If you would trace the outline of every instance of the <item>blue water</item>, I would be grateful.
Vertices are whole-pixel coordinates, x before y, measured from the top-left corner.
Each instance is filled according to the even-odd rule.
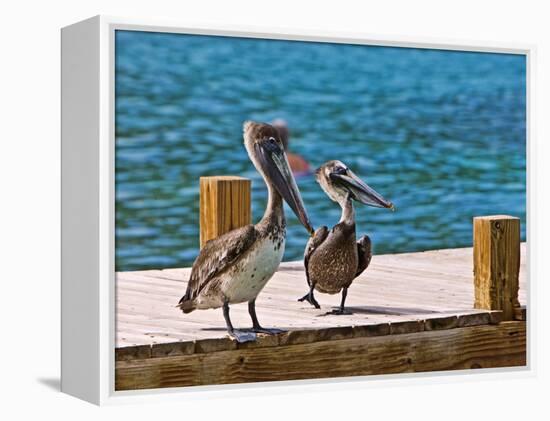
[[[375,253],[392,253],[472,245],[472,216],[504,213],[521,217],[522,236],[525,240],[526,178],[526,64],[524,56],[514,55],[397,48],[117,31],[116,36],[116,270],[190,266],[197,254],[199,241],[199,176],[236,174],[252,178],[254,222],[263,215],[267,189],[248,158],[242,143],[242,124],[244,120],[270,121],[276,118],[286,119],[292,131],[290,149],[306,158],[314,168],[330,159],[340,159],[380,193],[396,204],[397,212],[357,205],[357,234],[369,233],[373,241]],[[297,181],[313,225],[333,225],[339,218],[340,208],[328,199],[310,175]],[[308,235],[287,206],[288,232],[285,260],[301,259]]]

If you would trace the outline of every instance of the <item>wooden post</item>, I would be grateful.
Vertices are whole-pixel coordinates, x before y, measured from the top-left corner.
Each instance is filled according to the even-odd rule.
[[[474,308],[478,309],[503,310],[503,320],[513,320],[516,309],[520,307],[518,298],[520,257],[520,219],[516,217],[499,215],[495,216],[474,217],[474,279],[475,297]]]
[[[217,237],[231,230],[251,223],[251,181],[245,178],[233,176],[200,177],[200,247],[202,248],[207,241]]]

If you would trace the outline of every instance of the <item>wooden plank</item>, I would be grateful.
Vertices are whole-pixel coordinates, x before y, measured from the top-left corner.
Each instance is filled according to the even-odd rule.
[[[433,330],[450,329],[454,328],[458,326],[458,315],[451,315],[453,316],[441,317],[437,318],[427,319],[424,324],[424,330],[429,331]]]
[[[381,374],[452,370],[478,368],[524,366],[526,362],[526,322],[511,321],[495,325],[486,325],[394,335],[366,337],[245,349],[236,349],[225,351],[130,360],[119,359],[116,363],[115,390],[129,390],[202,385],[355,376]]]
[[[515,309],[520,306],[518,298],[520,262],[520,218],[500,215],[474,218],[474,282],[475,288],[474,307],[479,309],[502,310],[504,320],[513,320],[515,316]]]
[[[215,238],[229,231],[251,223],[251,180],[242,177],[232,176],[216,176],[212,177],[200,177],[200,247],[202,248],[207,241]]]
[[[177,342],[171,342],[163,335],[162,331],[145,333],[155,340],[151,345],[151,358],[160,356],[184,354],[225,351],[237,348],[246,349],[277,346],[366,337],[412,333],[433,330],[452,329],[458,327],[476,326],[486,324],[497,324],[492,321],[492,312],[479,312],[477,313],[448,316],[436,314],[424,319],[411,320],[405,319],[399,321],[385,322],[352,326],[334,326],[314,327],[292,330],[275,335],[259,335],[257,340],[243,344],[239,344],[225,336],[220,338],[210,338],[202,332],[193,331],[182,334],[175,332],[168,336],[181,339]],[[148,358],[132,349],[120,348],[116,350],[117,358],[127,360]],[[139,323],[133,322],[126,332],[132,332]],[[117,357],[120,350],[121,358]],[[131,348],[136,348],[132,344]]]

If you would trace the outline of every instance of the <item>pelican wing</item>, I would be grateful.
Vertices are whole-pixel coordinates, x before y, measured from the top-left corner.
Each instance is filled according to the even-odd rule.
[[[366,235],[362,237],[357,241],[358,261],[358,266],[357,271],[355,277],[359,276],[369,265],[372,257],[372,247],[370,238]]]
[[[190,277],[185,295],[180,299],[179,304],[195,299],[201,291],[209,282],[228,268],[244,253],[249,249],[256,239],[258,234],[253,225],[247,225],[233,230],[207,242],[200,252],[193,265]]]
[[[327,226],[323,226],[318,228],[310,238],[306,246],[304,254],[304,264],[306,275],[307,282],[311,287],[309,276],[308,266],[310,258],[318,247],[324,242],[328,235],[329,231]]]

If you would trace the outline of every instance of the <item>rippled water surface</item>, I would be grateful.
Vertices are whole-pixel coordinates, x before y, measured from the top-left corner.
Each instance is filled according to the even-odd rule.
[[[314,168],[330,159],[341,159],[370,185],[396,204],[397,212],[358,205],[356,210],[358,234],[369,233],[374,243],[375,253],[393,253],[471,245],[472,216],[504,213],[522,217],[522,238],[525,239],[526,169],[525,57],[513,55],[363,46],[116,31],[116,270],[189,266],[197,255],[199,239],[199,176],[236,174],[252,179],[254,221],[263,215],[267,189],[248,158],[242,143],[242,124],[244,120],[270,121],[276,118],[286,119],[292,132],[290,150],[305,157]],[[313,225],[332,225],[339,219],[340,209],[326,197],[311,175],[297,180]],[[308,236],[287,206],[288,232],[285,260],[300,260]]]

